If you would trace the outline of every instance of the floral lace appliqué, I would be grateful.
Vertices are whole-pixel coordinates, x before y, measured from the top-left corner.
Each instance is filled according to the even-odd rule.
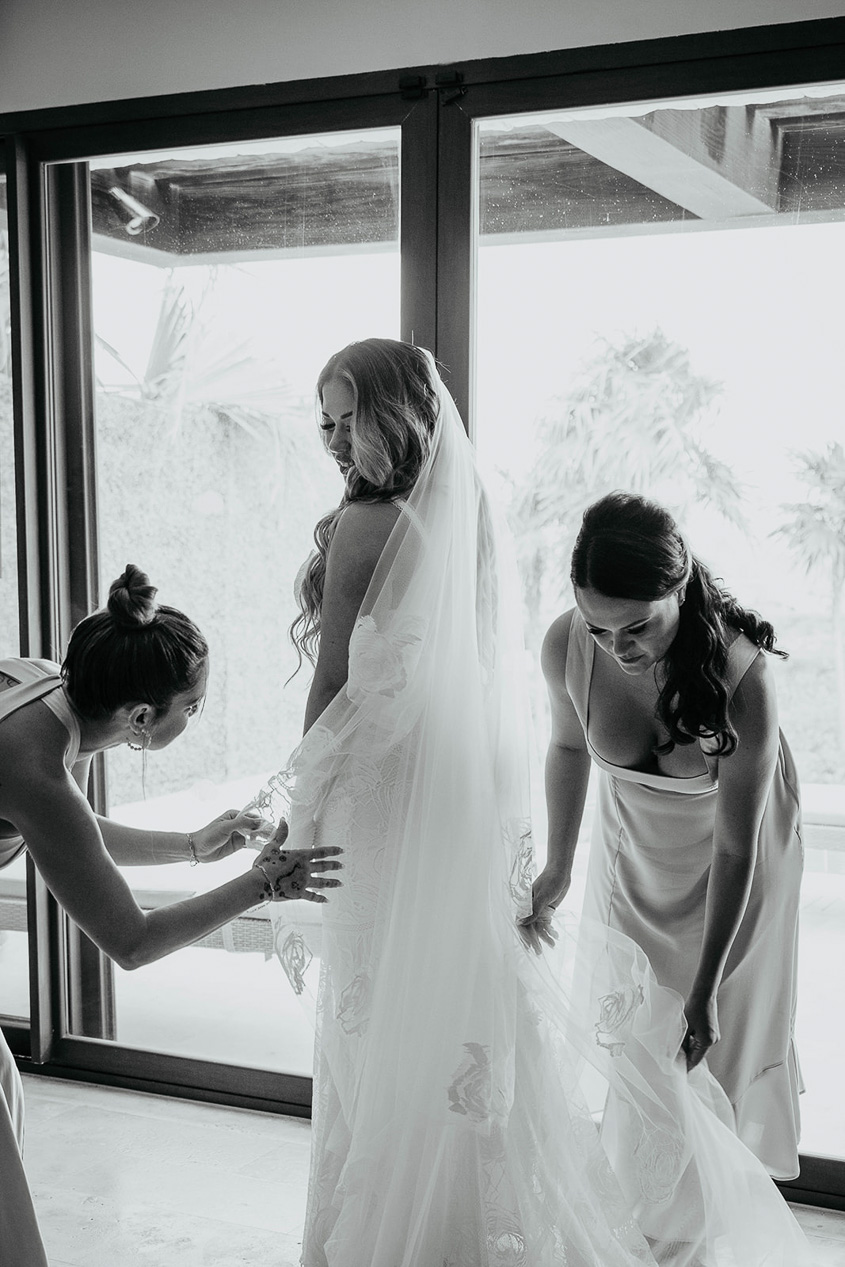
[[[452,1083],[447,1091],[450,1110],[465,1116],[476,1122],[486,1121],[490,1114],[490,1104],[492,1089],[492,1072],[487,1048],[480,1044],[471,1042],[463,1045],[467,1054],[458,1069]]]
[[[507,1230],[492,1235],[487,1242],[491,1252],[490,1261],[498,1267],[525,1267],[527,1261],[525,1239],[518,1230]]]
[[[534,855],[531,825],[528,820],[519,820],[508,824],[505,830],[506,838],[514,851],[513,863],[511,869],[509,882],[510,892],[515,903],[521,907],[526,904],[530,907],[534,875]]]
[[[370,981],[366,973],[360,973],[353,978],[341,993],[336,1018],[347,1035],[363,1033],[367,1028]]]
[[[347,693],[352,701],[359,695],[377,695],[393,698],[405,688],[412,676],[422,642],[422,632],[417,621],[410,619],[394,621],[388,633],[379,632],[372,614],[359,617],[354,627],[349,643],[349,671]]]
[[[280,961],[290,984],[296,994],[301,996],[305,987],[305,974],[312,960],[313,956],[300,933],[296,932],[290,932],[278,952]]]
[[[277,828],[282,819],[290,820],[290,800],[287,771],[282,771],[270,777],[253,799],[245,808],[257,810],[265,821],[272,824],[272,829]],[[263,841],[268,840],[273,831],[265,830],[254,838]]]
[[[335,754],[336,736],[333,730],[324,724],[316,723],[309,730],[292,756],[290,766],[280,777],[284,780],[292,806],[309,805],[313,803],[324,786],[329,768]]]
[[[644,1131],[634,1151],[638,1182],[643,1195],[652,1204],[664,1203],[673,1196],[681,1174],[683,1159],[683,1149],[681,1141],[677,1136],[656,1128]]]
[[[595,1026],[597,1044],[609,1050],[612,1056],[619,1056],[624,1049],[627,1036],[625,1031],[630,1031],[630,1021],[644,999],[643,986],[637,985],[615,991],[599,999],[600,1014]]]

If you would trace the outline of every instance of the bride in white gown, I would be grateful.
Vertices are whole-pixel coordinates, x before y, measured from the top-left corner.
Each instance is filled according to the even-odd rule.
[[[428,352],[388,340],[366,340],[332,357],[318,384],[327,446],[345,473],[342,508],[317,526],[318,550],[303,573],[299,644],[319,652],[302,744],[257,799],[264,811],[290,816],[290,845],[333,844],[344,849],[345,885],[315,925],[301,903],[274,914],[278,955],[294,991],[316,998],[313,1149],[302,1263],[307,1267],[679,1267],[797,1267],[811,1262],[806,1242],[775,1186],[732,1132],[728,1101],[704,1067],[688,1076],[679,1048],[685,1032],[681,998],[658,985],[643,954],[628,939],[601,926],[570,926],[562,915],[547,930],[542,955],[529,952],[517,924],[531,910],[532,863],[523,726],[518,584],[459,417]]]

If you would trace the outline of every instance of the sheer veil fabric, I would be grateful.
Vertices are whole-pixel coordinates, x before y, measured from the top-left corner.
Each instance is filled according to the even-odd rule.
[[[351,636],[348,682],[257,799],[264,811],[289,817],[291,847],[318,842],[344,848],[344,884],[324,907],[292,902],[272,907],[277,953],[291,988],[314,1007],[316,1034],[312,1162],[302,1262],[307,1267],[739,1267],[800,1267],[811,1262],[806,1241],[765,1171],[732,1133],[728,1101],[705,1068],[688,1078],[679,1049],[684,1030],[680,996],[658,986],[643,954],[621,934],[558,916],[558,947],[536,958],[523,947],[515,922],[530,909],[532,873],[518,581],[503,532],[480,482],[471,446],[432,361],[440,408],[432,451],[383,552]]]

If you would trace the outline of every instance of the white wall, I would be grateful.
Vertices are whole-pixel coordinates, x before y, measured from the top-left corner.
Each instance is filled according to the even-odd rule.
[[[0,0],[0,112],[426,64],[845,15],[845,0]]]

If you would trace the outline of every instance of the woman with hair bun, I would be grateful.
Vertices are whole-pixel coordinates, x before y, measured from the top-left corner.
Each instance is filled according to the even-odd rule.
[[[209,650],[201,632],[183,612],[155,603],[155,589],[141,570],[130,565],[111,586],[107,607],[83,619],[73,631],[63,666],[35,658],[0,660],[0,868],[26,850],[58,902],[96,945],[125,969],[135,969],[202,938],[259,903],[297,898],[325,902],[318,890],[340,884],[324,872],[338,868],[337,848],[283,849],[287,829],[280,829],[247,871],[209,892],[154,911],[141,910],[117,865],[147,865],[181,861],[214,862],[240,849],[262,823],[256,811],[228,811],[193,833],[155,832],[127,827],[95,814],[85,796],[93,754],[125,743],[142,750],[162,750],[182,733],[205,699]],[[11,1052],[0,1035],[0,1263],[46,1267],[46,1259],[22,1165],[23,1109],[22,1087]]]
[[[647,955],[660,984],[676,990],[685,999],[687,1065],[691,1070],[705,1057],[733,1106],[739,1136],[778,1179],[797,1176],[800,1074],[794,1044],[798,902],[803,859],[798,782],[792,756],[779,728],[774,684],[765,652],[779,656],[772,626],[721,588],[703,563],[692,554],[669,512],[641,496],[616,491],[587,508],[572,556],[571,573],[576,605],[551,625],[541,654],[552,710],[552,735],[547,758],[548,862],[534,885],[532,924],[542,930],[568,889],[592,762],[601,772],[584,913],[631,938]]]

